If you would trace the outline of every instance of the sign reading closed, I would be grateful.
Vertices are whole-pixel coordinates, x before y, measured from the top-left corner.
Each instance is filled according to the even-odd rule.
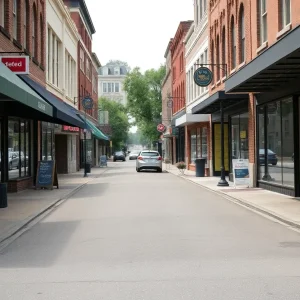
[[[0,61],[8,68],[13,72],[17,74],[29,74],[29,57],[27,56],[0,56]]]

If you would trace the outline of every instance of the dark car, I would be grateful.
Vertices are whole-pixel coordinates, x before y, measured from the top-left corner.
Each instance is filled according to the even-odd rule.
[[[268,153],[267,156],[268,164],[275,165],[277,165],[278,160],[277,155],[277,154],[272,151],[273,150],[267,149]],[[259,149],[259,159],[260,165],[264,165],[265,163],[265,149]]]
[[[124,161],[126,160],[125,155],[123,151],[118,151],[114,153],[113,160],[115,162],[118,160]]]

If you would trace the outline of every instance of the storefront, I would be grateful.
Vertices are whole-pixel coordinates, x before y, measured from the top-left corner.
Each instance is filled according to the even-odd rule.
[[[226,92],[234,93],[247,92],[253,97],[257,105],[256,110],[256,178],[257,186],[270,190],[292,196],[300,197],[300,176],[299,125],[299,100],[300,90],[299,86],[300,78],[300,27],[298,26],[284,37],[257,57],[246,66],[226,81],[225,88]]]
[[[0,168],[1,176],[1,182],[8,183],[8,192],[16,192],[27,188],[33,186],[36,169],[39,139],[38,134],[39,130],[38,125],[38,120],[51,121],[53,117],[53,108],[28,86],[16,75],[0,63],[0,140],[1,162]]]

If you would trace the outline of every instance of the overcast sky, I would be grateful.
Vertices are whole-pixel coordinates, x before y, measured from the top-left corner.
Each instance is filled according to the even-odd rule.
[[[132,69],[137,66],[143,71],[153,68],[157,68],[164,63],[164,54],[170,38],[174,37],[180,21],[193,20],[193,0],[94,0],[85,0],[92,18],[96,31],[93,37],[93,50],[97,55],[102,65],[106,64],[110,59],[126,61]]]

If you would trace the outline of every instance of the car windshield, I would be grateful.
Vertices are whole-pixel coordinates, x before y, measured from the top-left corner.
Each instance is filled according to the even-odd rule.
[[[151,156],[152,157],[159,156],[159,153],[157,152],[143,152],[142,151],[141,156]]]
[[[264,154],[265,153],[265,149],[260,149],[259,152],[259,154]],[[268,149],[268,154],[275,154],[272,150]]]
[[[119,152],[114,153],[117,155],[123,155],[123,152],[119,151]]]

